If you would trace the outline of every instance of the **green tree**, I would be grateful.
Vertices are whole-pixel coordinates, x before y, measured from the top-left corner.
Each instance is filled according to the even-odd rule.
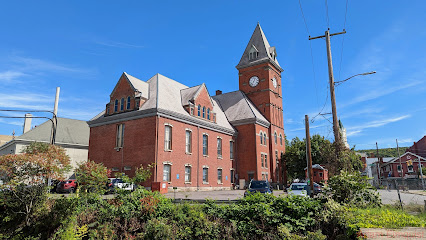
[[[46,209],[47,194],[50,187],[47,184],[47,179],[54,179],[63,180],[64,174],[70,170],[70,160],[63,148],[57,146],[40,143],[35,142],[26,147],[22,154],[12,154],[0,156],[0,175],[3,185],[0,185],[0,205],[3,205],[5,209],[2,213],[4,227],[10,227],[10,230],[17,228],[22,225],[29,226],[33,223],[35,218]]]
[[[100,194],[104,193],[106,189],[106,185],[108,181],[108,176],[110,175],[111,171],[106,168],[102,163],[97,163],[93,161],[89,160],[80,164],[79,164],[75,171],[77,182],[79,185],[79,191],[84,193],[91,192]]]

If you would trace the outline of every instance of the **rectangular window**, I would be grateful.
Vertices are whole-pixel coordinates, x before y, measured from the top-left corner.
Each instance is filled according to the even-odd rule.
[[[232,141],[230,141],[230,159],[234,159],[234,142]]]
[[[165,127],[165,150],[172,150],[172,127],[167,125]]]
[[[208,181],[208,168],[203,168],[203,182],[207,183]]]
[[[168,182],[172,181],[171,180],[171,165],[169,164],[164,164],[163,167],[163,181]]]
[[[261,167],[264,167],[264,156],[265,155],[261,154]]]
[[[265,153],[264,158],[265,164],[265,168],[268,168],[267,160],[267,156]]]
[[[323,177],[323,173],[321,172],[319,172],[319,176],[322,178]]]
[[[413,172],[413,165],[409,165],[408,168],[408,172]]]
[[[217,152],[218,158],[222,158],[222,140],[223,139],[219,138],[217,140]]]
[[[130,171],[131,170],[131,166],[124,166],[124,171]]]
[[[231,183],[234,183],[235,182],[234,178],[235,178],[234,174],[234,170],[232,168],[230,171],[230,177]]]
[[[127,103],[126,108],[128,111],[130,108],[130,102],[131,100],[130,95],[127,99]]]
[[[203,137],[203,155],[206,156],[208,155],[208,135],[204,134]]]
[[[124,124],[119,124],[117,125],[116,140],[116,148],[122,148],[123,146],[124,140],[123,142],[124,136]]]
[[[186,153],[192,153],[192,132],[188,130],[186,130]]]
[[[397,171],[400,172],[401,172],[401,165],[397,165]]]
[[[185,182],[191,182],[191,166],[185,166]]]
[[[275,150],[275,155],[277,161],[278,159],[278,152],[279,151]]]
[[[122,97],[120,107],[120,111],[123,111],[124,109],[124,105],[125,99],[123,98]]]
[[[218,169],[217,171],[218,177],[218,183],[220,183],[221,185],[222,181],[222,169]]]

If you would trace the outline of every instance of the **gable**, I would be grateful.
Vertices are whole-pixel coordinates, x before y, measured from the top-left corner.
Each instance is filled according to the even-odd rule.
[[[121,99],[122,97],[133,96],[134,96],[136,91],[135,90],[128,79],[127,78],[124,73],[123,73],[120,78],[110,95],[110,100],[113,101],[115,100],[113,99]]]
[[[193,98],[195,107],[196,106],[201,105],[202,107],[204,106],[211,109],[213,108],[213,104],[211,98],[205,85],[203,83],[202,85],[195,94]]]

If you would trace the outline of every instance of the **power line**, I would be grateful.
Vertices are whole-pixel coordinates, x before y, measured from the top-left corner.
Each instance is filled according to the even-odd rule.
[[[301,1],[299,0],[299,5],[301,12],[304,22],[308,35],[310,36],[309,30],[308,27],[304,14],[301,3]]]

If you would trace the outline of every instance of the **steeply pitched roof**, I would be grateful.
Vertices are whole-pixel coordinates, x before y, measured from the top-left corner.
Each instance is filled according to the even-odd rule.
[[[90,126],[95,126],[127,120],[156,115],[156,114],[166,116],[170,118],[176,118],[182,121],[190,122],[204,126],[204,127],[214,129],[228,133],[232,135],[235,131],[229,122],[228,122],[224,113],[215,101],[213,101],[213,110],[216,114],[216,123],[215,123],[192,116],[185,110],[182,104],[181,91],[189,88],[188,87],[176,81],[159,74],[157,74],[145,82],[149,85],[149,97],[139,110],[133,111],[107,116],[99,114],[97,118],[94,118],[88,122]]]
[[[65,118],[58,118],[56,137],[55,142],[59,144],[68,144],[83,145],[88,146],[89,142],[89,138],[90,130],[86,121],[77,120]],[[52,124],[50,120],[49,120],[21,135],[17,137],[12,141],[18,140],[29,141],[46,142],[50,142],[50,138],[51,134]]]
[[[239,91],[232,92],[213,96],[213,99],[219,103],[227,118],[230,123],[235,126],[240,125],[252,123],[257,123],[267,127],[269,127],[270,123],[259,111],[254,105],[246,96],[243,92]]]
[[[144,98],[149,98],[149,84],[137,78],[136,78],[125,72],[122,75],[128,82],[134,91],[139,93],[138,95],[143,97]],[[118,85],[118,82],[112,91],[110,96],[112,96],[116,89]]]
[[[282,71],[282,68],[280,66],[276,57],[276,52],[275,47],[270,47],[268,42],[259,23],[258,23],[244,52],[241,58],[239,64],[235,67],[238,69],[249,66],[258,64],[265,61],[269,61],[273,64],[280,70]],[[249,52],[253,46],[258,52],[258,57],[254,59],[250,60],[249,57]]]
[[[201,90],[203,84],[201,84],[196,86],[184,89],[181,90],[181,94],[182,104],[184,106],[188,105],[191,100],[194,100],[195,95]]]

